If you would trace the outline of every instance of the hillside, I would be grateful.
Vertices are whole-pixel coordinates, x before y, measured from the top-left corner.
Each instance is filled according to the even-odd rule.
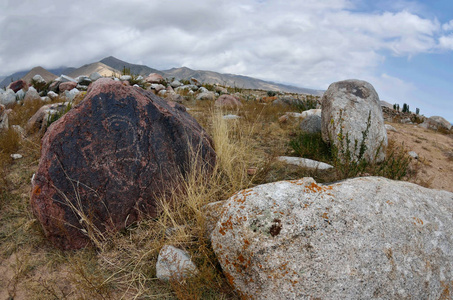
[[[112,56],[108,56],[100,61],[85,65],[79,68],[72,68],[62,67],[55,69],[46,70],[42,68],[43,74],[33,73],[34,75],[38,74],[44,77],[44,73],[49,78],[54,76],[49,75],[50,72],[56,76],[63,74],[74,78],[83,75],[89,75],[94,72],[98,72],[103,76],[112,76],[112,74],[121,74],[124,67],[129,68],[132,74],[136,74],[146,76],[152,73],[157,73],[165,77],[173,77],[179,79],[187,79],[194,78],[202,82],[212,84],[216,83],[228,86],[249,89],[269,90],[293,93],[312,94],[312,95],[321,96],[323,91],[280,84],[246,76],[231,74],[224,74],[212,71],[200,70],[193,70],[186,67],[176,68],[160,71],[144,65],[133,64],[123,61]],[[0,83],[0,88],[8,86],[11,82],[22,78],[33,70],[27,70],[18,72],[4,78]]]
[[[163,73],[160,71],[149,67],[144,65],[132,64],[118,59],[112,56],[110,56],[101,60],[100,63],[102,63],[112,68],[116,69],[120,71],[123,70],[124,67],[129,68],[132,74],[140,75],[145,76],[149,75],[151,73],[157,73],[162,75]]]
[[[27,81],[25,82],[30,83],[32,79],[35,75],[39,75],[43,77],[43,79],[47,82],[49,82],[57,78],[58,77],[54,74],[43,68],[39,66],[34,68],[23,77],[22,76],[22,80]]]
[[[73,78],[84,75],[88,76],[93,73],[96,72],[103,76],[111,76],[114,74],[121,74],[121,72],[120,71],[116,69],[106,65],[100,62],[96,62],[94,63],[88,64],[74,70],[68,74],[67,75]]]
[[[270,82],[246,76],[230,74],[223,74],[211,71],[195,70],[185,67],[175,68],[162,71],[165,77],[174,77],[180,79],[187,79],[194,78],[202,82],[213,84],[217,83],[228,86],[250,89],[270,90],[294,93],[312,94],[322,96],[323,91],[297,87]]]

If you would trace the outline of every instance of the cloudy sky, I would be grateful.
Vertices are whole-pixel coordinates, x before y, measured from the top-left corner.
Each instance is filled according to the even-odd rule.
[[[418,107],[425,116],[440,115],[453,122],[453,0],[286,0],[199,0],[195,1],[179,0],[128,0],[68,1],[0,0],[0,76],[39,65],[48,68],[67,66],[77,67],[111,55],[131,63],[145,64],[158,69],[186,66],[190,68],[238,74],[315,89],[326,89],[332,82],[352,78],[366,80],[373,84],[381,98],[391,103],[408,103],[412,112]]]

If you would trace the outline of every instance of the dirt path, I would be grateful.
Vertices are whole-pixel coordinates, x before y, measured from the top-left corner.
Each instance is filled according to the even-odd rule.
[[[423,186],[435,189],[441,189],[453,192],[453,137],[430,130],[424,129],[413,125],[394,123],[388,123],[395,128],[397,132],[388,131],[388,136],[399,144],[403,143],[408,150],[416,152],[419,157],[419,163],[420,170],[417,177],[414,182]]]

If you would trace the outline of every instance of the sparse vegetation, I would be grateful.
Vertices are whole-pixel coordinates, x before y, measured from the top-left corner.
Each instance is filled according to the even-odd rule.
[[[0,133],[0,255],[3,267],[13,272],[8,281],[0,282],[0,290],[6,290],[9,297],[18,297],[19,290],[29,299],[239,299],[222,273],[207,236],[208,221],[205,204],[226,199],[238,190],[264,183],[310,176],[321,182],[330,182],[352,176],[374,175],[397,179],[411,179],[416,175],[417,165],[412,164],[405,147],[390,139],[386,161],[376,164],[350,161],[340,162],[336,155],[343,149],[334,149],[323,142],[320,134],[309,135],[301,133],[296,120],[280,124],[277,119],[288,111],[303,110],[315,108],[319,97],[304,97],[303,105],[295,107],[262,103],[252,100],[267,96],[267,91],[252,91],[228,87],[229,91],[242,92],[243,106],[239,109],[224,111],[215,109],[211,101],[195,101],[191,96],[186,104],[190,107],[190,112],[209,133],[213,139],[218,158],[212,176],[199,176],[200,171],[195,163],[184,181],[184,192],[175,191],[164,199],[159,199],[160,216],[153,219],[145,219],[118,232],[106,234],[101,239],[92,234],[96,247],[73,252],[56,250],[47,241],[41,228],[29,208],[29,181],[37,167],[39,155],[39,136],[22,139],[18,133],[11,129]],[[199,270],[199,274],[187,280],[164,282],[157,280],[155,266],[159,251],[165,243],[188,250]],[[286,165],[274,159],[281,155],[297,155],[333,164],[336,171],[314,171]],[[10,124],[25,126],[27,121],[44,103],[37,101],[13,106],[13,112],[10,116]],[[15,162],[9,155],[18,151],[24,154],[24,159]],[[235,120],[225,120],[221,116],[232,113],[241,117]],[[450,152],[445,152],[446,159],[452,161]],[[204,85],[212,91],[214,86]],[[349,136],[345,133],[343,138],[347,141]]]

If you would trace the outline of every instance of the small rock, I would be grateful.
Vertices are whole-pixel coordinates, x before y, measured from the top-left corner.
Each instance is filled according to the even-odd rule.
[[[242,103],[234,96],[225,94],[225,95],[220,96],[215,102],[215,106],[217,107],[234,108],[238,108],[242,106]]]
[[[15,160],[23,158],[24,157],[20,154],[12,154],[9,156]]]
[[[247,174],[250,176],[252,176],[256,174],[257,172],[257,168],[255,167],[251,167],[253,168],[248,168],[247,170]]]
[[[416,152],[412,151],[410,151],[409,153],[408,151],[408,155],[414,158],[414,159],[418,159],[418,154]]]
[[[33,75],[33,79],[32,77],[33,81],[34,81],[39,84],[45,84],[46,82],[42,76],[38,74],[37,73],[34,77]]]
[[[66,97],[68,101],[73,101],[74,99],[80,92],[77,88],[74,88],[69,91],[65,91],[65,97]]]
[[[296,157],[281,156],[276,159],[279,161],[284,162],[288,164],[299,166],[304,168],[322,170],[332,169],[333,167],[331,165],[313,160],[304,158]]]
[[[300,124],[300,127],[302,131],[308,133],[313,134],[322,132],[321,131],[321,116],[317,114],[311,114],[306,117],[303,120]]]
[[[62,93],[66,91],[69,91],[77,87],[77,82],[73,81],[69,81],[65,82],[62,82],[59,86],[59,92]]]
[[[398,131],[392,126],[388,124],[385,124],[385,127],[387,131],[391,131],[396,132]]]
[[[121,81],[130,81],[132,78],[132,76],[128,75],[122,75],[120,78]]]
[[[239,119],[240,117],[236,115],[228,114],[229,115],[224,115],[222,118],[226,120],[230,120]]]
[[[287,123],[288,119],[289,119],[288,114],[287,116],[286,114],[278,118],[279,123]]]
[[[22,89],[27,90],[28,88],[28,84],[23,80],[18,80],[11,83],[10,84],[8,88],[14,91],[14,93],[18,93],[17,92]]]
[[[304,111],[301,113],[301,117],[304,118],[305,118],[312,115],[319,115],[317,116],[321,117],[322,110],[320,109],[312,109]]]
[[[209,92],[203,92],[199,94],[198,95],[196,98],[198,100],[215,100],[215,94],[213,92],[207,91]]]
[[[85,76],[79,76],[77,82],[78,80],[78,84],[84,86],[89,86],[89,85],[92,81],[89,77]]]
[[[160,92],[161,90],[165,90],[165,86],[161,84],[160,84],[155,83],[151,84],[150,88],[155,90],[156,92]]]
[[[289,117],[298,118],[303,118],[303,115],[301,113],[291,112],[286,112],[285,114],[289,116]]]
[[[160,75],[156,73],[150,73],[145,79],[146,82],[154,84],[158,84],[166,80]]]
[[[98,73],[99,72],[95,72],[91,74],[90,74],[89,78],[91,79],[89,80],[95,81],[103,77],[103,76]]]
[[[156,266],[156,276],[158,279],[167,281],[170,280],[182,280],[195,274],[199,272],[198,271],[195,265],[191,260],[187,252],[169,245],[165,245],[159,252],[158,260]]]
[[[24,99],[24,103],[30,102],[36,99],[40,99],[41,97],[40,98],[39,94],[35,88],[32,87],[31,86],[25,95]]]
[[[14,91],[10,89],[7,89],[5,93],[0,94],[0,104],[7,105],[11,104],[16,102],[16,95]]]
[[[180,81],[176,80],[174,80],[170,85],[174,88],[175,88],[179,87],[183,85]]]
[[[56,100],[54,99],[58,98],[59,95],[56,93],[52,91],[49,91],[47,94],[47,96],[52,100]]]
[[[16,94],[16,100],[19,101],[23,100],[24,99],[26,94],[24,90],[23,89],[19,90]]]

